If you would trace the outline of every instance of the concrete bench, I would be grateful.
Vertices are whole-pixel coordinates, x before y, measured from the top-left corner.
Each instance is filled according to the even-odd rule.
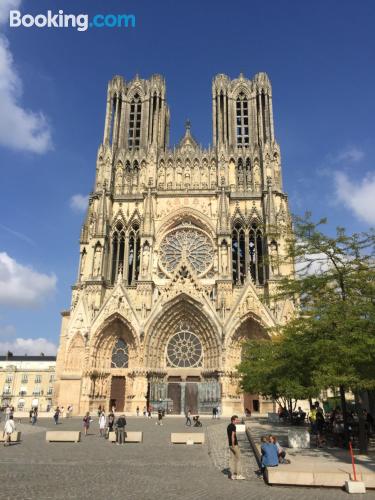
[[[310,448],[310,434],[308,430],[300,429],[289,429],[288,432],[288,446],[291,448]]]
[[[142,443],[143,441],[143,432],[139,431],[134,431],[130,432],[126,431],[126,433],[125,442],[130,443]],[[110,432],[108,436],[108,441],[111,442],[116,442],[116,432]]]
[[[21,438],[21,433],[20,431],[16,431],[11,434],[11,442],[20,442]],[[0,433],[0,442],[5,442],[5,435],[2,433]]]
[[[236,424],[236,432],[239,433],[245,433],[246,431],[246,425],[244,424]]]
[[[46,441],[51,442],[79,442],[81,437],[81,432],[79,431],[47,431],[46,434]]]
[[[189,433],[171,433],[171,443],[174,444],[204,444],[205,442],[205,434],[203,433],[195,433],[191,432]]]

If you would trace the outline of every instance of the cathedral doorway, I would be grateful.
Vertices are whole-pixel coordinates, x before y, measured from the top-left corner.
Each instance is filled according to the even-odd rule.
[[[125,398],[126,380],[124,376],[112,376],[111,384],[110,403],[110,411],[114,407],[116,408],[116,412],[123,412],[125,405]]]
[[[170,382],[169,384],[168,382],[167,394],[167,398],[171,403],[170,407],[171,413],[176,414],[180,414],[181,412],[181,384],[178,382]]]

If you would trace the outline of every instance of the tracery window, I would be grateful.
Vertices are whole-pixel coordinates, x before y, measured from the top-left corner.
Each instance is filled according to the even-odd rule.
[[[257,284],[264,284],[266,277],[266,272],[264,258],[264,240],[262,230],[254,223],[246,231],[241,223],[237,222],[234,227],[232,233],[232,270],[233,282],[240,285],[244,283],[247,274],[250,273],[252,280]]]
[[[135,94],[131,102],[130,107],[129,125],[128,138],[128,145],[129,149],[139,149],[140,144],[141,122],[141,111],[142,105],[141,100],[139,94]]]
[[[124,267],[125,247],[125,233],[122,222],[118,222],[115,227],[112,238],[112,259],[111,282],[114,283],[121,268],[122,271]]]
[[[112,351],[111,367],[116,368],[128,368],[129,355],[127,343],[123,339],[119,338],[116,343]]]
[[[247,96],[241,91],[237,98],[236,103],[236,116],[237,146],[248,147],[249,145],[249,124],[248,103]]]
[[[186,259],[197,273],[199,275],[203,275],[211,268],[213,261],[213,249],[209,238],[201,231],[193,227],[181,227],[169,233],[163,240],[160,247],[160,264],[162,268],[168,274],[174,271],[182,259]]]
[[[203,352],[201,342],[197,336],[189,330],[189,327],[185,326],[179,331],[171,337],[168,343],[166,356],[167,360],[167,366],[174,367],[195,367],[202,366]]]

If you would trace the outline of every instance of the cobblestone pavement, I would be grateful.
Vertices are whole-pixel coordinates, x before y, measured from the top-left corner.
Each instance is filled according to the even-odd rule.
[[[13,500],[78,499],[100,498],[107,499],[148,500],[159,498],[170,500],[213,500],[233,498],[237,500],[248,499],[276,500],[303,499],[335,499],[348,495],[337,489],[320,489],[277,487],[268,486],[256,476],[257,465],[245,437],[240,437],[240,443],[246,481],[230,481],[225,473],[228,463],[228,454],[226,442],[226,421],[203,420],[203,430],[207,437],[207,445],[170,445],[170,432],[186,431],[182,418],[165,418],[163,427],[155,426],[155,419],[133,418],[128,419],[127,430],[143,430],[145,441],[141,444],[129,444],[117,446],[99,437],[97,421],[92,425],[89,436],[83,437],[81,443],[46,443],[45,430],[57,428],[50,419],[41,421],[34,427],[26,423],[17,425],[23,434],[22,443],[6,448],[0,447],[0,498]],[[64,420],[57,430],[77,430],[81,428],[81,419]],[[365,498],[375,498],[375,494],[369,493]],[[193,433],[202,429],[190,429]]]

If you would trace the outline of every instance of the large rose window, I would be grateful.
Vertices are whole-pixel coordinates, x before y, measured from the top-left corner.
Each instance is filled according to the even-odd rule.
[[[186,259],[197,273],[198,275],[202,276],[209,270],[213,263],[213,249],[210,240],[206,234],[199,230],[193,227],[181,227],[167,234],[163,240],[160,247],[160,267],[168,274],[172,273],[183,259]]]
[[[173,335],[170,339],[167,346],[167,365],[173,367],[196,367],[202,365],[202,346],[198,337],[187,329],[182,329],[182,330]]]

